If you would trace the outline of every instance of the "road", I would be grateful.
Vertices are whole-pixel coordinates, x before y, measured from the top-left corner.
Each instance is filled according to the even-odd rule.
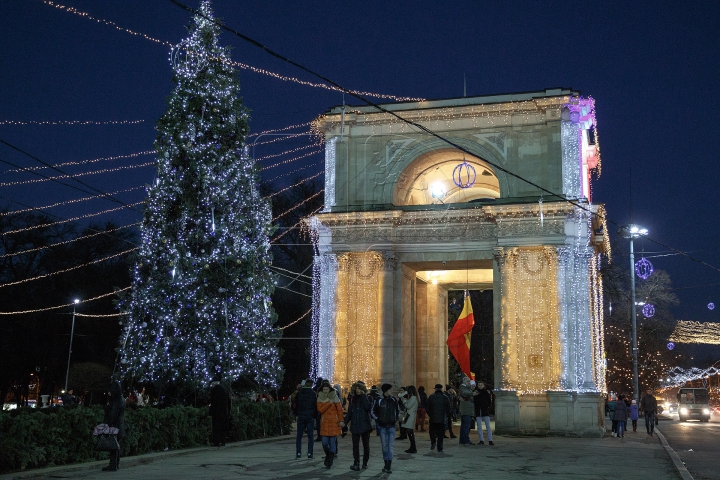
[[[684,422],[679,422],[677,415],[661,415],[658,428],[681,459],[685,464],[688,470],[696,480],[712,480],[720,478],[720,416],[716,415],[712,416],[710,422],[701,422],[697,420],[692,420]],[[645,434],[644,422],[639,420],[638,431],[642,430]]]

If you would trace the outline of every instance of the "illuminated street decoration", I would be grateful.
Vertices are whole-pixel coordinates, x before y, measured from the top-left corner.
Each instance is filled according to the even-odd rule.
[[[703,323],[694,321],[678,321],[676,327],[668,340],[677,343],[686,343],[709,344],[720,345],[720,323],[706,322]]]
[[[655,308],[653,304],[647,303],[642,307],[642,312],[645,318],[650,318],[654,316],[655,314]]]
[[[714,365],[706,369],[702,369],[695,367],[688,369],[684,369],[680,367],[675,367],[665,373],[664,378],[661,379],[661,384],[663,388],[671,388],[685,385],[686,383],[698,380],[703,380],[716,375],[720,375],[720,369]]]
[[[638,277],[644,280],[650,277],[654,270],[652,263],[650,261],[643,257],[635,263],[635,271]]]
[[[453,171],[453,182],[459,187],[464,189],[472,187],[475,183],[476,179],[476,171],[474,167],[466,161],[464,161],[457,165]]]
[[[710,302],[709,304],[708,302],[707,308],[710,310],[714,310],[715,306],[716,305],[712,302]]]
[[[671,351],[675,348],[675,343],[671,342],[670,341],[667,345],[668,350],[672,350]]]

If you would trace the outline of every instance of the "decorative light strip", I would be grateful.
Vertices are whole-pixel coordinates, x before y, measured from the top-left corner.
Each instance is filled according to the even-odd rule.
[[[131,287],[129,286],[124,288],[107,293],[99,295],[95,297],[85,300],[81,300],[77,303],[70,303],[56,306],[37,309],[11,312],[0,312],[0,315],[9,315],[24,314],[35,313],[53,310],[60,309],[86,303],[111,296],[130,289]]]
[[[282,330],[286,329],[292,326],[300,321],[312,312],[312,307],[300,317],[294,321],[287,325],[282,327],[278,327]]]
[[[686,343],[705,344],[720,345],[720,323],[689,321],[678,321],[676,326],[668,341],[679,343]]]
[[[155,165],[155,161],[151,162],[147,162],[142,164],[125,166],[104,169],[93,171],[83,172],[75,174],[67,174],[50,177],[31,179],[22,181],[6,182],[0,183],[0,187],[5,186],[10,186],[31,184],[64,179],[74,178],[89,175],[94,175],[107,173],[111,173],[119,171],[145,167]]]
[[[334,320],[333,315],[336,308],[336,296],[338,260],[335,254],[315,255],[313,266],[313,285],[311,333],[311,379],[320,376],[324,378],[332,378],[334,363]]]
[[[312,125],[314,122],[314,120],[300,124],[293,125],[281,128],[275,129],[266,130],[261,132],[251,134],[246,138],[251,138],[262,135],[267,134],[280,132],[308,126]]]
[[[49,0],[41,0],[46,4],[54,7],[95,21],[112,27],[120,31],[128,33],[162,45],[174,47],[172,43],[151,37],[145,34],[121,27],[114,22],[97,18],[85,12],[53,2]],[[340,92],[344,92],[340,88],[330,85],[305,81],[294,77],[284,76],[270,71],[233,61],[227,61],[227,63],[238,67],[244,69],[269,76],[280,80],[292,82],[307,86]],[[350,90],[350,92],[359,95],[390,99],[397,101],[423,101],[423,98],[405,97],[354,90]]]
[[[37,166],[18,169],[11,169],[6,171],[6,173],[13,172],[34,171],[38,171],[51,168],[58,168],[68,166],[74,166],[81,165],[103,161],[108,161],[126,158],[133,158],[145,155],[156,154],[156,150],[145,151],[131,154],[97,158],[79,161],[73,161],[61,163],[50,166]]]
[[[81,317],[105,318],[110,317],[115,317],[124,316],[129,314],[128,312],[124,312],[112,314],[87,314],[77,313],[76,311],[75,315]]]
[[[309,157],[313,155],[322,153],[322,150],[318,150],[309,152],[300,156],[289,159],[267,166],[262,167],[262,171],[264,171],[280,166],[287,164]]]
[[[331,207],[336,205],[335,191],[336,173],[336,147],[337,137],[334,137],[326,142],[325,151],[325,170],[326,174],[325,181],[325,187],[326,195],[325,199],[326,211],[330,211]]]
[[[65,269],[45,274],[38,276],[4,284],[0,284],[0,288],[2,288],[10,286],[29,282],[41,279],[75,270],[91,265],[103,262],[129,253],[139,249],[136,247],[131,249],[112,255],[88,262],[84,264],[78,265]]]
[[[279,153],[257,158],[255,160],[256,162],[274,158],[299,151],[308,149],[317,146],[317,145],[312,144],[307,145],[284,151]]]
[[[291,231],[299,226],[303,228],[306,219],[301,219],[293,225],[289,227],[282,233],[270,241],[271,244],[275,243],[281,238]],[[325,207],[321,206],[314,211],[309,214],[308,217],[312,217]]]
[[[293,174],[304,170],[312,168],[318,165],[319,161],[314,163],[313,163],[296,169],[286,173],[284,173],[270,179],[263,181],[262,184],[267,184],[272,182],[276,180]]]
[[[720,368],[713,366],[706,369],[702,369],[695,367],[688,369],[683,369],[679,367],[674,367],[664,374],[664,378],[661,378],[663,388],[671,388],[681,386],[689,382],[706,379],[715,375],[720,375]]]
[[[321,171],[315,175],[306,178],[296,183],[263,198],[268,199],[273,197],[290,189],[307,182],[308,181],[313,179],[323,174],[325,172]]]
[[[75,217],[45,224],[35,225],[10,231],[2,232],[1,235],[8,235],[27,231],[35,229],[43,228],[75,221],[82,219],[89,218],[109,213],[143,204],[145,203],[145,200],[138,202],[90,214]]]
[[[105,234],[111,233],[123,229],[135,226],[139,226],[140,222],[135,223],[96,233],[75,238],[68,240],[47,245],[30,249],[24,250],[17,252],[0,255],[0,258],[11,257],[23,254],[39,251],[61,245],[63,245]]]
[[[290,134],[285,136],[278,136],[277,138],[257,143],[250,144],[250,146],[254,147],[255,146],[259,146],[274,143],[281,141],[299,137],[302,136],[307,136],[310,134],[306,133],[298,133],[294,134]]]
[[[324,192],[324,189],[321,189],[321,190],[289,209],[272,219],[272,221],[274,221],[282,217],[298,208],[309,201],[316,197]]]
[[[81,121],[77,120],[63,121],[24,121],[4,120],[0,120],[0,125],[124,125],[144,123],[146,120],[129,120],[107,121]]]
[[[4,212],[0,212],[0,217],[14,215],[34,211],[45,210],[60,206],[83,202],[108,196],[113,196],[121,193],[125,193],[146,188],[143,186],[139,186],[117,191],[102,195],[96,195],[77,199],[73,199],[44,206],[36,207],[31,207],[23,209]]]

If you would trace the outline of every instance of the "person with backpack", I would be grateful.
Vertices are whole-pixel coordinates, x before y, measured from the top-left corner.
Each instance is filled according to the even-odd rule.
[[[393,388],[391,384],[386,383],[381,386],[382,395],[376,401],[373,406],[371,415],[375,420],[379,430],[381,440],[383,457],[385,465],[381,472],[392,473],[391,466],[393,455],[393,449],[395,437],[395,425],[399,417],[400,411],[398,400],[393,395]]]

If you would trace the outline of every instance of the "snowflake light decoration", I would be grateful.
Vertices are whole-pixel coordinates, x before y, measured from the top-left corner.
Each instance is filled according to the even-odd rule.
[[[638,277],[645,281],[653,272],[654,270],[652,263],[650,261],[643,257],[635,263],[635,271]]]
[[[653,304],[647,303],[643,306],[642,311],[643,315],[647,318],[650,318],[654,316],[655,312],[655,308]]]
[[[707,306],[708,309],[710,310],[714,310],[715,306],[716,305],[712,302],[710,302]]]
[[[474,167],[469,163],[467,161],[463,161],[454,168],[453,173],[453,180],[455,184],[459,187],[464,189],[469,188],[473,186],[476,180],[476,171]]]
[[[670,342],[667,344],[667,348],[672,351],[675,347],[675,343],[674,342]]]

